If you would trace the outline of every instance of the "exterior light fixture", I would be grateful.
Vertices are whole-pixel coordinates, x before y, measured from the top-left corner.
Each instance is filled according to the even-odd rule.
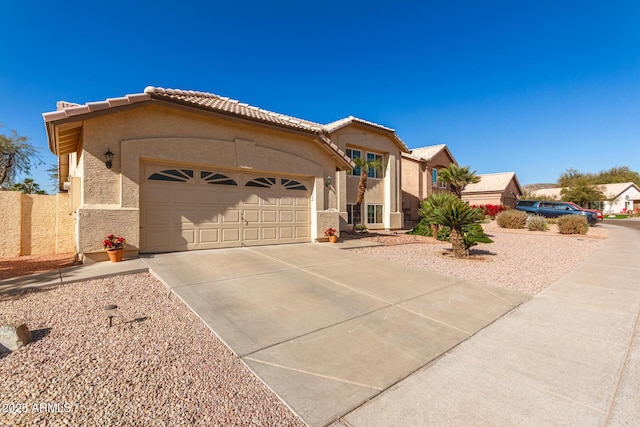
[[[104,154],[105,156],[105,164],[108,169],[111,169],[112,165],[112,160],[114,155],[115,154],[111,152],[109,148],[108,149]]]
[[[107,316],[109,320],[109,327],[112,327],[112,320],[114,316],[115,318],[117,307],[118,309],[117,305],[108,305],[103,308],[107,311]]]
[[[328,187],[331,185],[331,181],[332,179],[330,175],[326,177],[325,186]]]

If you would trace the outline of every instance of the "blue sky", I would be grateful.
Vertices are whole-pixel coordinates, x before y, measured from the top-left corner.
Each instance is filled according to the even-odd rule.
[[[204,91],[230,97],[266,109],[322,123],[351,115],[394,128],[410,148],[446,143],[460,164],[483,173],[516,171],[521,183],[553,182],[569,167],[588,173],[625,165],[640,172],[640,1],[598,1],[352,1],[243,1],[133,1],[125,2],[3,2],[0,6],[0,53],[0,134],[15,129],[42,149],[42,157],[49,166],[56,161],[48,149],[41,113],[55,110],[56,100],[84,103],[143,91],[147,85]],[[44,188],[52,187],[42,166],[33,175]]]

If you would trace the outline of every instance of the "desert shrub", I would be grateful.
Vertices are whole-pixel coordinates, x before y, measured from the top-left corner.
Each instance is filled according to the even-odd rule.
[[[471,207],[477,208],[483,211],[484,215],[492,219],[496,219],[495,218],[499,213],[509,209],[509,207],[504,205],[498,205],[487,204],[483,205],[474,205]]]
[[[534,215],[530,217],[529,218],[527,222],[527,228],[531,231],[544,231],[548,229],[548,225],[547,220],[545,217],[538,215]]]
[[[557,225],[558,223],[558,229],[561,234],[586,234],[589,228],[586,216],[580,215],[565,215],[558,218]]]
[[[413,228],[413,229],[407,232],[407,234],[418,235],[430,237],[432,236],[432,231],[431,226],[428,222],[423,219]]]
[[[496,222],[501,228],[518,229],[525,227],[527,220],[528,216],[526,212],[517,210],[513,210],[509,209],[499,213],[496,217]]]

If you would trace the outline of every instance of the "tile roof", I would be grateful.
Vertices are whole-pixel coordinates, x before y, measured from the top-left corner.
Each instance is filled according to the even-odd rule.
[[[49,129],[55,122],[76,117],[81,120],[80,116],[112,108],[125,106],[157,100],[185,105],[205,110],[283,127],[290,129],[299,130],[315,134],[325,147],[337,155],[341,162],[351,167],[355,167],[353,163],[343,150],[330,140],[327,130],[323,125],[313,122],[269,111],[225,97],[205,92],[160,88],[149,86],[140,94],[132,94],[117,98],[110,98],[104,101],[87,103],[83,105],[61,101],[57,103],[57,111],[45,113],[43,115],[49,137],[49,145],[52,152],[59,153],[53,142],[53,128]]]
[[[514,172],[505,172],[501,173],[483,174],[476,175],[481,178],[480,182],[468,184],[462,194],[478,192],[483,192],[504,191],[512,180],[516,179],[516,184],[520,187],[518,180]]]
[[[428,146],[412,149],[410,153],[403,153],[403,157],[404,157],[419,161],[430,161],[443,150],[447,152],[453,161],[453,162],[457,164],[457,162],[448,148],[445,144],[440,144],[438,145]]]
[[[296,128],[319,133],[324,131],[324,127],[320,124],[286,115],[273,112],[266,110],[228,98],[205,92],[158,88],[150,86],[143,91],[156,99],[165,99],[220,112],[287,127]]]
[[[413,148],[408,156],[419,160],[428,161],[432,159],[436,155],[443,149],[447,146],[444,144],[440,144],[438,145],[428,146],[414,149]]]
[[[356,123],[368,126],[373,127],[386,132],[391,133],[397,144],[401,147],[402,151],[406,152],[410,151],[407,146],[400,138],[395,132],[395,130],[391,128],[358,118],[351,116],[332,122],[323,126],[325,130],[330,133],[334,132],[340,129],[353,123]]]

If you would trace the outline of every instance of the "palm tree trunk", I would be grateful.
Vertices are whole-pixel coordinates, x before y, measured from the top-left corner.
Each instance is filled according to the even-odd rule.
[[[453,228],[451,228],[450,237],[450,242],[451,242],[454,255],[457,258],[463,258],[468,256],[468,251],[465,249],[464,242],[461,230],[460,231]]]
[[[358,191],[356,205],[355,207],[357,214],[361,221],[362,221],[361,207],[367,187],[367,180],[368,176],[367,174],[368,172],[366,167],[361,167],[360,178],[358,185]],[[352,229],[352,233],[355,233],[358,220],[357,222],[354,217],[354,223]]]

